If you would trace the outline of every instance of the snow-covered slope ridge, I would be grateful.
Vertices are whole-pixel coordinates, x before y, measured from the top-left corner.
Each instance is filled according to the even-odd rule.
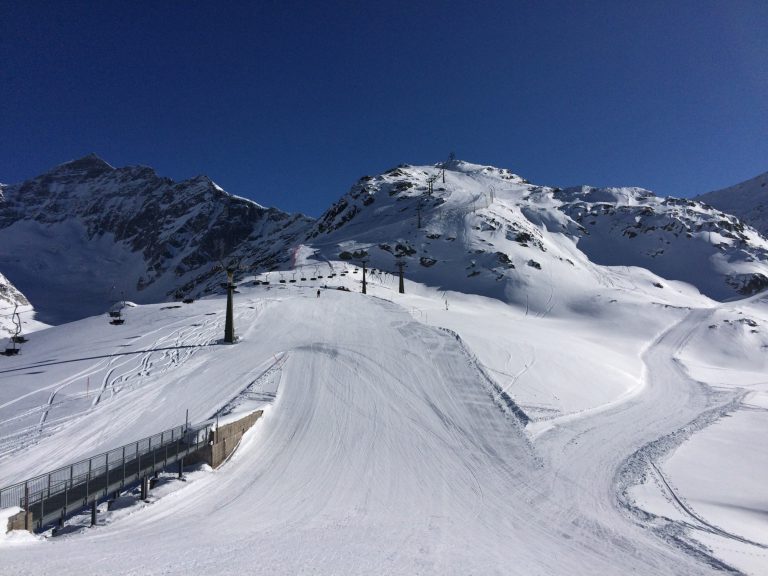
[[[755,230],[745,225],[737,218],[693,200],[658,197],[647,191],[635,188],[616,188],[600,189],[581,187],[560,192],[554,196],[563,201],[562,209],[582,226],[579,246],[593,262],[606,265],[630,265],[644,267],[666,278],[681,280],[693,284],[702,292],[718,300],[752,294],[768,286],[768,242]]]
[[[284,249],[306,228],[309,219],[260,206],[254,202],[229,195],[208,178],[201,176],[177,183],[145,167],[114,168],[96,156],[91,155],[65,163],[38,177],[17,185],[4,186],[0,213],[0,267],[38,307],[44,319],[62,321],[104,311],[112,300],[124,297],[141,302],[163,301],[176,291],[195,295],[213,289],[222,279],[211,268],[222,257],[237,256],[249,264],[268,268],[286,260],[291,254]]]
[[[754,178],[729,187],[697,196],[696,200],[709,204],[723,211],[736,216],[757,230],[765,236],[768,232],[768,171]]]
[[[403,165],[375,177],[364,177],[317,221],[309,241],[325,259],[368,259],[372,267],[393,271],[399,258],[407,262],[407,276],[433,286],[476,293],[546,308],[549,296],[541,293],[542,286],[563,285],[554,278],[567,278],[569,286],[591,290],[600,285],[611,285],[611,277],[602,266],[640,266],[665,279],[687,281],[712,298],[721,299],[752,293],[768,285],[768,242],[737,219],[695,201],[658,197],[640,188],[574,188],[563,190],[534,185],[507,170],[455,161],[445,165],[416,167]],[[649,285],[665,286],[663,281],[649,277]]]

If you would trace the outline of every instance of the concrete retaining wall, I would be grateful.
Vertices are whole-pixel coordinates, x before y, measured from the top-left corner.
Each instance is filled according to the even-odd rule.
[[[244,434],[263,414],[263,410],[258,410],[234,422],[219,426],[219,428],[211,432],[209,444],[198,452],[196,459],[202,460],[214,468],[220,466],[232,453],[238,444]]]
[[[24,530],[29,529],[31,532],[32,522],[32,516],[31,512],[26,512],[22,510],[15,515],[8,517],[7,523],[7,532],[14,530]]]

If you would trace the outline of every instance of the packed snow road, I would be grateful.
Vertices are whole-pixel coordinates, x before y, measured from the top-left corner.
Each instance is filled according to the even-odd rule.
[[[581,530],[608,530],[605,535],[615,540],[617,545],[628,544],[625,540],[628,526],[623,527],[622,518],[630,518],[628,503],[622,493],[637,480],[654,454],[644,450],[647,445],[675,432],[709,410],[728,405],[739,393],[713,393],[710,388],[689,378],[675,359],[676,354],[685,344],[691,333],[712,314],[710,309],[692,311],[658,337],[648,348],[643,356],[645,366],[644,385],[633,397],[606,410],[579,418],[565,417],[537,440],[536,447],[545,454],[545,461],[552,466],[552,473],[547,479],[552,493],[563,499],[562,514]],[[682,548],[678,559],[684,563],[694,556],[702,563],[690,573],[705,573],[707,565],[722,570],[731,571],[685,536],[680,528],[659,519],[654,530],[659,538],[643,539],[647,548],[637,553],[645,556],[653,549]],[[677,574],[688,573],[682,565],[671,570]]]
[[[238,326],[243,340],[234,347],[214,347],[205,351],[205,373],[197,363],[175,369],[175,382],[184,376],[186,396],[197,394],[209,402],[214,387],[223,385],[222,405],[231,399],[229,388],[244,389],[250,382],[220,383],[221,373],[237,380],[269,358],[284,354],[277,399],[226,466],[112,524],[78,534],[2,549],[2,570],[9,574],[207,574],[211,573],[328,574],[638,574],[698,575],[719,572],[723,567],[705,557],[689,554],[637,523],[617,502],[618,479],[626,458],[660,435],[668,434],[713,404],[706,390],[684,378],[671,360],[671,354],[706,312],[692,312],[647,349],[645,386],[629,399],[594,414],[563,419],[532,441],[508,411],[493,401],[486,382],[453,336],[414,321],[405,309],[387,301],[328,290],[319,297],[293,289]],[[57,446],[67,439],[61,432]]]

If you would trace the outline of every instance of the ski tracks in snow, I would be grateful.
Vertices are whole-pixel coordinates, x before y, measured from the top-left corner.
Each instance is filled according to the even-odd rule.
[[[179,327],[154,339],[147,350],[138,357],[134,355],[117,356],[110,359],[108,368],[92,404],[94,406],[101,402],[105,393],[109,392],[110,396],[120,392],[124,388],[133,389],[144,384],[148,376],[156,377],[186,362],[203,346],[209,344],[214,337],[215,329],[221,321],[207,318],[201,323],[185,324],[189,321],[184,319],[185,325]],[[137,342],[143,342],[149,335],[145,335]]]
[[[189,360],[200,348],[211,342],[220,323],[220,319],[201,316],[202,322],[196,317],[182,319],[171,324],[171,330],[165,325],[133,339],[130,344],[122,345],[134,349],[107,355],[74,374],[25,394],[19,396],[1,405],[0,409],[13,405],[42,392],[49,391],[47,401],[0,421],[0,430],[4,426],[12,427],[15,421],[39,414],[38,424],[24,426],[0,437],[0,458],[10,454],[60,430],[80,418],[91,409],[104,401],[108,393],[110,397],[125,389],[133,389],[146,385],[150,378],[159,376]],[[59,408],[63,412],[59,417],[51,418]],[[90,386],[84,386],[84,382],[90,382]]]

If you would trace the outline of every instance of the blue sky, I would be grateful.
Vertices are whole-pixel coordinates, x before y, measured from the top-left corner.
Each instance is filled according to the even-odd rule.
[[[13,183],[36,175],[57,164],[94,151],[115,166],[143,164],[177,180],[205,173],[230,192],[282,209],[316,215],[343,194],[359,176],[381,172],[399,163],[424,164],[439,162],[452,151],[461,159],[508,168],[538,184],[638,185],[664,195],[688,196],[734,184],[768,170],[768,2],[746,0],[458,2],[225,2],[45,2],[0,0],[0,182]]]

